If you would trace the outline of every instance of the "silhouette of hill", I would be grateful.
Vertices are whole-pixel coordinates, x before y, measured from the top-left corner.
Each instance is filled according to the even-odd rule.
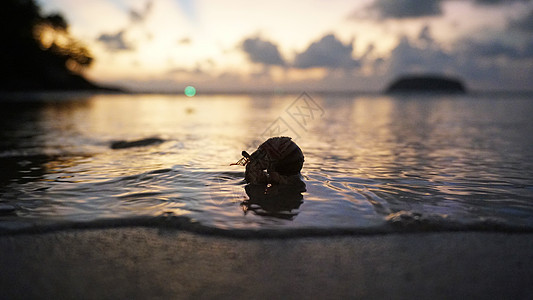
[[[90,66],[93,59],[88,49],[69,34],[67,21],[59,14],[43,15],[34,0],[1,0],[0,5],[0,24],[3,32],[2,43],[0,47],[0,90],[7,91],[56,90],[116,90],[116,89],[100,87],[85,79],[82,74],[84,70]]]
[[[466,89],[465,86],[459,79],[436,75],[420,75],[416,76],[407,76],[401,77],[393,82],[386,90],[386,93],[411,92],[428,92],[451,93],[465,93]]]

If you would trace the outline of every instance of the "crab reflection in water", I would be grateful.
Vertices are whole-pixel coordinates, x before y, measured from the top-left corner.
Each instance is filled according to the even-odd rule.
[[[299,207],[303,202],[303,197],[302,193],[306,191],[306,184],[299,178],[288,184],[271,185],[259,184],[249,184],[245,186],[245,190],[249,198],[241,203],[242,210],[246,214],[250,211],[257,215],[264,216],[273,217],[290,220],[297,216]]]

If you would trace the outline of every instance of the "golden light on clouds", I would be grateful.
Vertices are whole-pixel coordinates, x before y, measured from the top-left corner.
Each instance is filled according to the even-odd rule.
[[[400,72],[431,72],[450,70],[460,76],[472,76],[475,82],[503,82],[502,78],[489,78],[485,75],[487,68],[502,68],[501,74],[508,74],[500,59],[482,58],[476,55],[476,45],[468,46],[469,41],[477,41],[490,48],[501,40],[523,52],[529,36],[516,30],[511,34],[505,34],[513,20],[527,20],[528,11],[533,11],[533,1],[514,1],[508,5],[499,4],[481,5],[476,0],[455,1],[451,0],[431,1],[433,11],[405,12],[412,0],[403,1],[404,8],[390,0],[369,0],[353,2],[340,0],[284,1],[253,2],[242,0],[221,1],[163,0],[94,0],[81,5],[76,0],[40,0],[46,12],[61,11],[66,17],[72,34],[87,44],[96,59],[87,75],[98,82],[121,83],[144,90],[154,85],[160,86],[187,85],[190,80],[215,87],[230,84],[233,78],[235,90],[243,84],[258,88],[278,84],[289,85],[296,82],[313,84],[325,80],[340,72],[349,75],[353,82],[361,82],[362,76],[374,84],[345,87],[356,89],[379,89],[383,87],[383,76],[388,76],[389,80]],[[295,66],[295,59],[302,53],[315,60],[317,69]],[[352,47],[351,59],[344,67],[334,57],[340,57],[344,50],[337,45]],[[516,57],[518,65],[533,67],[532,55],[525,53]],[[257,46],[254,53],[244,51],[243,40],[255,38]],[[336,43],[319,42],[328,35],[333,35]],[[405,59],[409,56],[422,57],[419,64]],[[466,66],[459,60],[471,57],[471,65]],[[49,45],[49,38],[44,34],[42,44]],[[527,80],[521,78],[520,86],[530,84]],[[272,59],[274,54],[279,57],[276,64]],[[308,48],[314,43],[319,43],[314,49]],[[406,45],[401,45],[403,39],[408,39]],[[512,77],[507,82],[518,82]],[[399,65],[400,69],[389,69]]]

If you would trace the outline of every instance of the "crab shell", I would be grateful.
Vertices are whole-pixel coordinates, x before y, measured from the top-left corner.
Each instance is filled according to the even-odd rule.
[[[248,183],[259,184],[264,183],[279,184],[277,183],[286,184],[292,181],[294,176],[298,177],[303,166],[304,160],[304,156],[300,148],[292,141],[290,137],[274,137],[269,139],[259,146],[257,150],[250,155],[250,159],[246,166],[245,179]]]

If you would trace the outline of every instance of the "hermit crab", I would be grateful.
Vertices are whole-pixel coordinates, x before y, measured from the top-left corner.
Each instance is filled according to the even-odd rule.
[[[301,150],[296,143],[294,143],[290,137],[272,137],[260,145],[257,150],[250,155],[246,151],[242,151],[243,157],[237,162],[230,165],[240,165],[246,167],[245,176],[245,181],[250,184],[291,184],[300,181],[300,172],[303,166],[304,160],[304,156]]]

